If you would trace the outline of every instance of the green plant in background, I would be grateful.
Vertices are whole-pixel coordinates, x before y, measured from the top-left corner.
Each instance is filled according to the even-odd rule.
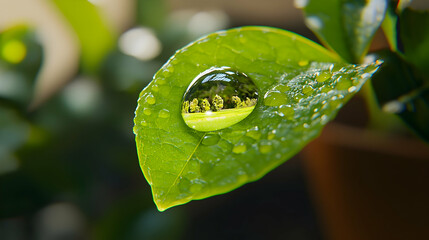
[[[339,109],[348,101],[377,70],[381,63],[376,59],[381,58],[386,62],[373,81],[376,96],[383,108],[392,108],[424,138],[428,138],[428,95],[427,80],[414,78],[420,69],[422,74],[429,54],[423,54],[429,47],[427,29],[419,29],[417,22],[425,22],[427,14],[403,9],[404,4],[400,1],[304,1],[296,1],[297,7],[302,8],[306,16],[306,23],[334,53],[330,52],[314,43],[295,34],[283,30],[264,27],[244,27],[211,34],[190,44],[176,53],[158,72],[151,83],[141,92],[136,113],[134,130],[141,167],[146,178],[151,186],[154,200],[160,211],[196,199],[201,199],[230,191],[248,182],[256,180],[291,157],[310,141],[318,136],[324,125],[334,118]],[[181,117],[181,99],[198,76],[209,68],[229,67],[248,76],[256,85],[261,97],[252,113],[237,121],[234,117],[240,113],[225,117],[221,127],[212,127],[220,123],[213,122],[210,114],[199,113],[198,121],[191,121],[185,117],[197,111],[191,106],[200,108],[197,103],[190,102],[190,111]],[[401,55],[395,60],[405,62],[399,67],[392,69],[392,61],[381,54],[366,58],[372,38],[384,20],[387,12],[383,27],[392,46],[390,55]],[[398,52],[398,41],[404,42],[404,52]],[[415,73],[405,63],[415,65]],[[406,78],[399,77],[395,71],[405,74]],[[400,34],[396,31],[399,23],[402,30]],[[147,101],[153,97],[157,101]],[[235,105],[239,101],[234,98]]]

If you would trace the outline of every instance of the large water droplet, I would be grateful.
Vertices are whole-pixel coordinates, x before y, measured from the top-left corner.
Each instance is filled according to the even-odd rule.
[[[258,99],[258,93],[256,85],[253,82],[246,74],[236,71],[228,67],[223,67],[219,68],[211,68],[197,76],[190,85],[184,95],[182,103],[182,116],[186,124],[193,129],[200,131],[216,131],[233,125],[239,122],[248,116],[254,109]]]

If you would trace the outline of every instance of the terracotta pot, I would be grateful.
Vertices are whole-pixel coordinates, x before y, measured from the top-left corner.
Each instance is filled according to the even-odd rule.
[[[302,153],[308,175],[310,187],[313,191],[314,197],[327,238],[334,240],[410,239],[429,239],[429,146],[420,140],[401,137],[392,137],[369,131],[337,124],[329,124],[325,129],[320,137],[306,147]]]

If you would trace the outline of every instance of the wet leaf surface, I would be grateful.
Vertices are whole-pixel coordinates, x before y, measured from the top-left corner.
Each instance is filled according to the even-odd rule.
[[[319,135],[324,125],[336,115],[339,109],[363,84],[378,69],[378,63],[367,65],[351,65],[342,63],[340,59],[322,47],[309,40],[290,32],[278,29],[265,27],[244,27],[211,34],[179,50],[156,74],[153,81],[141,92],[136,111],[134,130],[141,168],[152,189],[154,200],[160,212],[170,207],[230,191],[248,182],[255,181],[294,155],[306,144]],[[259,90],[258,101],[252,113],[242,121],[220,130],[208,132],[197,131],[187,126],[182,117],[182,101],[184,94],[195,77],[210,68],[227,66],[247,75],[251,78]],[[164,112],[169,112],[166,118]]]

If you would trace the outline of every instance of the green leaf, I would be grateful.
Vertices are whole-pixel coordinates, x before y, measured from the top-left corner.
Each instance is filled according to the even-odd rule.
[[[86,0],[52,0],[71,25],[76,33],[81,45],[83,66],[86,71],[93,72],[97,70],[106,55],[114,46],[114,36],[96,7]]]
[[[420,72],[426,75],[429,74],[429,11],[418,11],[410,9],[405,9],[400,16],[400,35],[403,45],[403,53],[407,61],[417,67]]]
[[[267,27],[244,27],[215,33],[201,39],[179,50],[156,74],[153,81],[141,92],[136,111],[134,130],[141,169],[152,188],[154,200],[160,211],[190,201],[228,192],[248,182],[256,180],[294,155],[308,142],[318,136],[323,126],[336,115],[338,110],[362,85],[378,67],[378,65],[361,66],[345,64],[335,55],[311,41],[291,32]],[[229,67],[249,76],[259,89],[259,100],[252,113],[238,124],[213,132],[201,132],[193,130],[186,125],[181,114],[183,96],[193,79],[210,67]]]
[[[396,114],[418,135],[424,140],[429,141],[429,80],[426,76],[424,77],[417,75],[412,66],[395,53],[389,51],[385,51],[378,54],[383,59],[384,63],[380,71],[375,74],[372,83],[376,96],[378,102],[383,111],[390,113]]]
[[[387,6],[387,1],[371,0],[333,0],[319,1],[295,0],[297,7],[303,8],[305,14],[307,26],[313,31],[324,44],[336,52],[348,62],[360,63],[367,52],[371,41],[376,31],[379,27],[384,17]]]
[[[137,22],[142,25],[150,27],[156,29],[160,29],[165,25],[165,21],[167,14],[167,9],[166,5],[165,0],[137,0]]]
[[[387,9],[386,10],[386,14],[382,24],[382,28],[388,42],[392,51],[397,51],[398,49],[398,36],[397,27],[398,17],[396,13],[397,9],[397,5],[398,4],[393,1],[389,1],[389,5]]]

